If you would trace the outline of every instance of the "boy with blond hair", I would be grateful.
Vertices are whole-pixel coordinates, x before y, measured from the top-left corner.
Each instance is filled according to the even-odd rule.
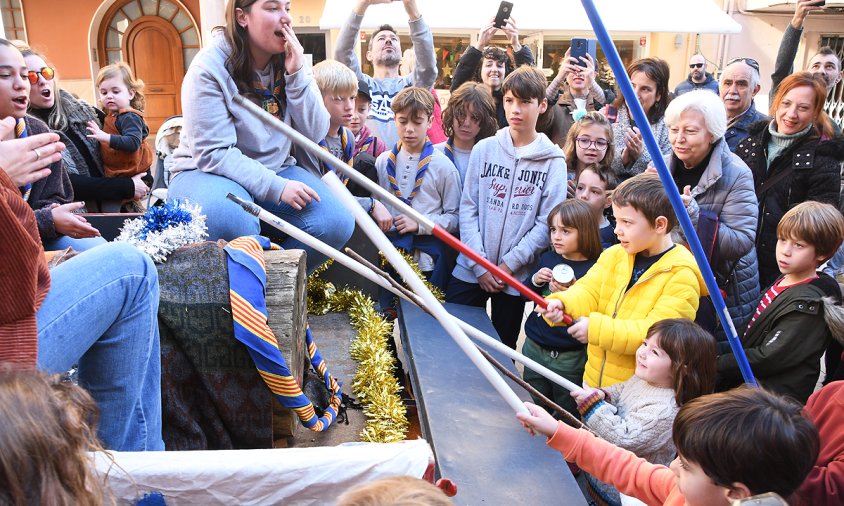
[[[694,257],[688,250],[673,243],[670,233],[678,221],[661,181],[656,174],[640,174],[619,185],[612,195],[612,207],[616,222],[615,232],[620,243],[605,250],[586,275],[565,291],[553,293],[546,298],[548,305],[546,310],[538,309],[552,326],[561,324],[565,312],[577,320],[568,329],[570,335],[588,346],[584,382],[595,389],[627,380],[635,371],[635,352],[642,343],[649,328],[657,321],[670,318],[695,319],[700,297],[708,293]]]
[[[330,116],[329,129],[325,138],[319,141],[319,145],[351,167],[354,160],[355,137],[348,125],[351,120],[358,91],[358,82],[354,73],[347,67],[335,60],[324,60],[313,67],[314,79],[323,97],[323,103]],[[388,230],[391,222],[389,214],[385,207],[367,192],[357,190],[357,186],[342,172],[334,169],[299,147],[294,147],[295,158],[299,161],[301,166],[320,176],[330,170],[334,171],[342,182],[348,186],[362,207],[367,210],[382,230]]]
[[[452,502],[440,488],[424,480],[410,476],[402,475],[383,478],[356,486],[341,495],[337,500],[336,506],[392,506],[396,505],[453,506]]]
[[[791,396],[804,404],[812,393],[820,375],[820,360],[833,338],[841,341],[844,336],[844,310],[841,306],[841,292],[836,280],[816,269],[836,252],[844,236],[844,218],[833,205],[808,200],[792,208],[783,216],[777,227],[776,257],[781,276],[769,287],[760,300],[755,313],[748,323],[741,341],[751,368],[760,384],[767,389]],[[740,382],[741,378],[735,356],[731,353],[725,353],[718,358],[719,388],[727,388]]]
[[[352,165],[355,145],[354,135],[347,126],[351,119],[357,93],[357,79],[352,71],[335,60],[325,60],[313,66],[313,75],[322,96],[324,105],[330,116],[329,128],[325,138],[318,141],[319,145],[350,166]],[[319,160],[301,149],[297,149],[295,155],[301,166],[320,176],[327,170],[332,170]],[[336,173],[343,182],[347,177],[341,172]]]
[[[471,152],[460,205],[460,238],[472,249],[517,279],[526,279],[533,271],[539,256],[549,245],[548,213],[566,197],[566,166],[563,151],[536,129],[537,120],[547,107],[545,95],[546,81],[543,73],[534,67],[522,66],[508,75],[502,84],[503,102],[509,126],[501,129],[493,136],[479,141]],[[460,253],[446,293],[446,302],[482,307],[491,299],[493,326],[504,344],[515,349],[524,314],[524,302],[518,292],[468,257]]]

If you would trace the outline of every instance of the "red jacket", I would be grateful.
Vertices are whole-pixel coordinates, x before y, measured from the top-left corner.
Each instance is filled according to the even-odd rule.
[[[20,191],[4,171],[0,169],[0,303],[0,362],[10,362],[24,368],[35,369],[37,356],[37,336],[36,313],[47,294],[51,283],[33,211],[21,197]]]
[[[823,506],[844,504],[844,381],[838,381],[828,384],[810,396],[805,407],[805,413],[815,424],[819,431],[821,447],[816,464],[801,486],[796,495],[801,505]]]

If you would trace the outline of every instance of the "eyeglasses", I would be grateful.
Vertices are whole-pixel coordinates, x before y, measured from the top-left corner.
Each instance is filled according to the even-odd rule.
[[[608,141],[602,139],[592,140],[588,138],[584,137],[577,137],[576,140],[578,146],[582,149],[588,149],[593,145],[597,150],[602,151],[606,150],[608,146]]]
[[[751,58],[737,57],[730,60],[727,64],[727,66],[731,65],[734,63],[741,61],[753,68],[758,72],[760,71],[760,67],[758,62]]]
[[[704,63],[696,63],[692,64],[689,64],[689,68],[691,69],[698,68],[702,68],[704,65]]]
[[[50,67],[42,67],[39,71],[31,70],[27,72],[28,81],[32,84],[36,84],[39,79],[39,75],[48,81],[52,80],[55,76],[55,72],[54,68]]]

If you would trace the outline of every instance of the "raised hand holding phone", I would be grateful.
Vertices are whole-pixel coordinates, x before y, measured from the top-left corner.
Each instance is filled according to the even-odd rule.
[[[502,1],[499,6],[499,8],[494,21],[494,26],[497,28],[503,28],[507,20],[510,16],[512,11],[513,3],[506,1]]]

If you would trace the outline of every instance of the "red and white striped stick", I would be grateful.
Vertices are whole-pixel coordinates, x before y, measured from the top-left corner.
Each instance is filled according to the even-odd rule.
[[[418,223],[421,231],[430,233],[454,249],[462,253],[486,269],[509,286],[544,309],[548,307],[546,300],[508,273],[479,254],[447,231],[388,191],[372,181],[285,123],[274,117],[252,102],[237,94],[232,100],[264,120],[267,125],[280,131],[290,138],[293,142],[330,166],[340,171],[381,200],[387,202]],[[569,315],[564,315],[563,323],[569,325],[574,322]]]

